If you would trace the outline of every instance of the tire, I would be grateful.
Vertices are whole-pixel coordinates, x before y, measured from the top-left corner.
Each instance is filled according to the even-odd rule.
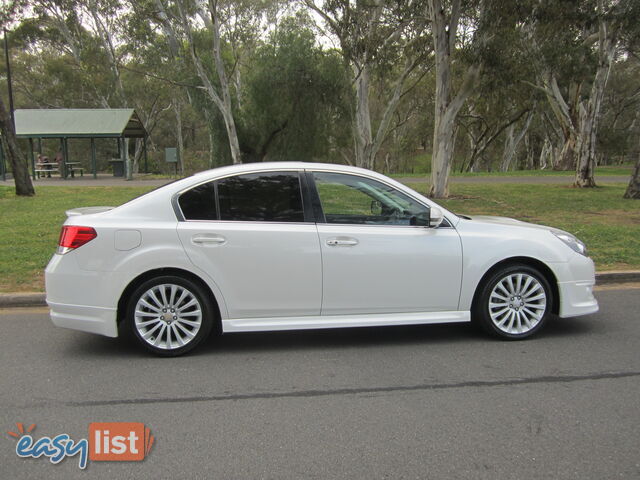
[[[142,283],[133,293],[128,303],[126,320],[133,335],[144,348],[160,356],[179,356],[192,350],[211,334],[214,322],[214,311],[209,297],[201,286],[183,277],[168,275],[153,278]]]
[[[553,302],[553,292],[546,278],[536,269],[526,265],[518,264],[502,268],[493,273],[480,288],[479,294],[472,310],[473,320],[477,323],[487,332],[502,339],[517,340],[527,338],[533,335],[543,327],[551,313]]]

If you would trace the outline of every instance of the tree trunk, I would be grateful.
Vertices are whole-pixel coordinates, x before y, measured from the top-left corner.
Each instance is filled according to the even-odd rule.
[[[533,111],[528,114],[522,129],[514,136],[515,125],[514,123],[510,124],[506,131],[505,143],[502,162],[501,165],[501,171],[504,172],[508,171],[514,158],[518,146],[527,132],[534,115]]]
[[[588,100],[580,105],[579,116],[579,130],[577,154],[575,187],[595,187],[594,173],[596,162],[596,146],[598,122],[604,93],[615,54],[616,46],[615,33],[609,24],[601,16],[599,20],[598,61],[597,70]],[[603,12],[603,6],[599,3],[599,10]]]
[[[212,23],[212,27],[214,58],[217,75],[220,85],[222,109],[221,110],[227,132],[233,164],[237,164],[242,163],[242,159],[233,112],[228,80],[222,55],[220,29],[220,18],[217,10],[218,0],[209,0],[209,7]]]
[[[449,193],[448,184],[456,138],[455,120],[460,109],[472,91],[480,73],[480,65],[472,65],[467,71],[456,96],[452,99],[451,54],[454,47],[460,4],[460,0],[453,0],[450,15],[446,14],[441,0],[429,0],[429,12],[431,19],[434,45],[436,82],[435,101],[434,134],[433,138],[431,183],[430,196],[434,198],[447,198]]]
[[[176,98],[174,98],[172,103],[176,120],[176,130],[178,153],[178,165],[179,171],[181,176],[184,176],[184,162],[183,158],[184,148],[184,139],[183,134],[182,115],[180,101]]]
[[[16,195],[23,196],[33,196],[35,193],[26,163],[26,159],[23,155],[18,144],[13,124],[1,98],[0,99],[0,131],[2,139],[2,143],[12,169],[16,191]]]
[[[207,131],[208,129],[209,149],[209,159],[208,164],[210,169],[214,168],[215,164],[215,133],[212,126],[208,125]]]
[[[636,163],[635,168],[631,176],[630,182],[624,195],[624,198],[633,199],[640,199],[640,154]]]
[[[373,142],[372,137],[370,113],[368,95],[370,78],[369,67],[364,59],[361,68],[353,66],[355,76],[356,102],[355,120],[356,166],[366,168],[371,168],[371,151]]]
[[[123,142],[124,146],[124,153],[125,157],[124,158],[125,176],[126,180],[133,180],[133,171],[131,159],[129,152],[129,145],[130,139],[125,137]]]
[[[219,87],[214,85],[208,72],[197,53],[189,18],[187,17],[182,0],[175,2],[187,38],[188,46],[197,73],[203,84],[205,91],[221,113],[225,124],[233,164],[241,163],[242,159],[233,112],[229,85],[221,50],[220,21],[217,9],[217,0],[209,0],[208,4],[211,21],[205,23],[211,32],[213,39],[213,51],[214,61]],[[162,2],[158,0],[158,3],[166,13]]]

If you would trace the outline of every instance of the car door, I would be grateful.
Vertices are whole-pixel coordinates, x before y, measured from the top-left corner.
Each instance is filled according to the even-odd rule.
[[[315,223],[305,216],[302,198],[301,182],[297,171],[277,171],[239,174],[202,184],[180,195],[177,202],[184,218],[178,225],[178,233],[185,250],[193,264],[207,273],[218,286],[224,297],[230,319],[319,315],[321,300],[321,264],[319,244]]]
[[[322,315],[398,313],[457,310],[462,276],[462,251],[460,239],[455,229],[447,223],[438,228],[428,228],[429,207],[391,186],[368,177],[342,173],[315,171],[307,175],[322,210],[318,230],[322,255],[323,281]]]

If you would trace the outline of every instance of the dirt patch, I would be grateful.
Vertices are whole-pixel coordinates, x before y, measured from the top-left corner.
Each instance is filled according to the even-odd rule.
[[[636,212],[632,212],[612,209],[613,210],[591,211],[584,212],[579,216],[586,221],[583,223],[594,223],[608,225],[640,225],[640,211]]]

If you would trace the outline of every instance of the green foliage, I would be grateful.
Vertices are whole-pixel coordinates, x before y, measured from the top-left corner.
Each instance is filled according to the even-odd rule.
[[[246,104],[241,114],[243,129],[241,133],[241,145],[247,161],[278,160],[298,160],[309,161],[328,154],[330,148],[340,141],[343,133],[348,127],[348,116],[344,106],[350,91],[344,65],[339,55],[332,51],[326,51],[316,46],[314,34],[305,24],[305,16],[282,20],[265,43],[256,50],[251,69],[246,72]]]
[[[315,1],[337,24],[331,28],[315,14],[311,17],[306,3],[271,0],[225,0],[217,3],[222,23],[222,54],[231,92],[231,100],[244,161],[281,160],[343,161],[353,157],[353,74],[364,51],[371,66],[370,107],[374,133],[406,58],[417,59],[378,155],[375,168],[388,172],[409,171],[428,173],[433,128],[435,87],[431,35],[425,0],[378,3],[341,0]],[[119,0],[11,0],[0,7],[0,21],[8,21],[16,108],[40,108],[135,107],[151,133],[149,148],[161,157],[165,147],[177,145],[175,104],[179,104],[187,161],[194,170],[231,162],[226,129],[219,111],[205,93],[194,68],[181,22],[176,22],[176,45],[161,20],[155,0],[140,0],[133,4]],[[522,128],[529,111],[536,112],[525,137],[519,145],[513,164],[517,168],[537,166],[545,143],[557,149],[562,135],[543,93],[535,87],[544,69],[554,74],[571,110],[577,99],[570,92],[589,95],[597,53],[591,40],[597,18],[596,0],[532,0],[517,1],[463,1],[452,70],[455,91],[469,65],[481,58],[484,68],[474,93],[462,108],[455,126],[457,134],[454,170],[468,167],[473,154],[476,170],[497,170],[505,146],[505,123],[516,117],[515,130]],[[617,30],[620,52],[613,66],[602,109],[597,148],[601,163],[613,164],[638,158],[638,81],[640,74],[640,3],[636,0],[605,1],[605,14]],[[192,21],[195,49],[215,88],[219,86],[213,60],[211,32],[196,12],[197,3],[192,0],[179,0]],[[92,17],[91,8],[102,19],[115,49],[109,53]],[[120,95],[110,55],[115,55],[124,91]],[[475,143],[495,136],[481,153],[474,153]],[[164,3],[170,16],[177,14],[177,1],[170,0]],[[316,23],[333,31],[330,41],[318,31]],[[471,41],[479,31],[491,32],[482,43]],[[104,164],[110,153],[106,147],[98,152]],[[0,95],[6,95],[6,82],[0,82]],[[5,78],[5,64],[0,61],[0,77]],[[89,158],[85,145],[81,157]],[[329,43],[343,46],[332,50]]]

